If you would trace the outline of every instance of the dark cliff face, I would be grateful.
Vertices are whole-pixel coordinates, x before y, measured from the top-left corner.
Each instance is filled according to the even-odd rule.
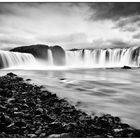
[[[11,51],[25,53],[30,53],[35,57],[40,59],[47,60],[48,58],[48,50],[50,49],[52,52],[53,59],[53,63],[56,65],[64,65],[65,63],[65,52],[62,47],[55,45],[57,46],[48,47],[50,46],[45,45],[37,44],[39,45],[24,46],[15,48],[10,50]]]
[[[47,59],[48,57],[48,52],[49,46],[45,45],[38,44],[38,45],[24,46],[15,48],[10,50],[11,51],[16,52],[27,53],[31,53],[33,55],[35,55],[33,56],[41,59]]]
[[[134,49],[132,53],[132,56],[131,57],[133,61],[137,61],[140,54],[140,47],[139,47],[135,49]]]
[[[53,58],[53,63],[56,65],[64,65],[65,63],[65,52],[61,47],[56,45],[57,46],[54,46],[50,48],[52,52]]]

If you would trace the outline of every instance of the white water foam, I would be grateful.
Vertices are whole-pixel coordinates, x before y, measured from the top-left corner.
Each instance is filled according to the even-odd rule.
[[[119,49],[121,48],[111,49],[103,49],[85,50],[69,51],[65,51],[65,61],[65,65],[61,66],[58,66],[54,65],[53,60],[52,50],[48,50],[48,59],[46,60],[40,60],[36,58],[31,54],[25,53],[12,52],[6,51],[0,51],[0,66],[7,69],[14,69],[43,70],[63,70],[79,68],[104,68],[117,67],[121,67],[125,65],[134,67],[138,67],[140,64],[140,52],[138,47],[135,47],[131,48],[125,48]]]

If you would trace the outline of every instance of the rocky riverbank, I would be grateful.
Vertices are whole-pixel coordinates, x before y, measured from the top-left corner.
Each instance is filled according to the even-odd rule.
[[[51,93],[48,91],[44,90],[42,86],[32,85],[27,82],[31,79],[24,80],[20,77],[12,73],[8,73],[7,75],[0,77],[0,137],[6,138],[11,137],[9,138],[18,137],[23,138],[36,137],[44,138],[47,137],[63,137],[67,138],[69,137],[74,138],[85,137],[83,138],[90,137],[103,137],[101,138],[110,137],[108,138],[115,137],[140,137],[140,130],[133,128],[127,124],[121,122],[120,118],[109,115],[111,114],[106,114],[102,116],[90,116],[85,113],[81,111],[76,109],[74,106],[70,105],[67,101],[63,99],[59,99],[56,95]]]

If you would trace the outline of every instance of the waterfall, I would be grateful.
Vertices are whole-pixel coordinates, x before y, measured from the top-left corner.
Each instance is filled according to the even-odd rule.
[[[123,48],[105,49],[101,49],[87,50],[83,49],[83,50],[70,51],[66,51],[66,64],[69,66],[74,66],[85,67],[83,66],[89,67],[87,66],[96,67],[120,67],[125,65],[134,66],[140,66],[140,47],[135,47],[131,48]]]
[[[15,68],[36,69],[47,69],[53,67],[65,66],[69,68],[70,67],[81,67],[79,68],[86,67],[84,68],[93,67],[121,67],[125,65],[137,67],[140,66],[140,47],[134,47],[132,48],[118,48],[110,49],[112,48],[104,49],[92,49],[94,50],[85,49],[70,51],[64,51],[65,55],[63,55],[58,51],[53,51],[50,49],[49,49],[47,54],[45,55],[49,57],[48,58],[47,60],[45,59],[40,59],[40,60],[32,55],[33,54],[26,53],[22,53],[7,51],[0,51],[0,68],[10,68],[14,66]],[[66,62],[64,63],[60,63],[58,62],[62,62],[63,59]],[[58,66],[57,64],[59,63],[60,65]],[[18,67],[18,66],[22,66],[23,67]]]
[[[15,52],[4,51],[0,50],[0,68],[4,68],[16,66],[23,65],[32,64],[36,62],[36,61],[33,55],[25,53],[21,53]]]
[[[47,62],[48,60],[48,65],[53,65],[53,60],[52,51],[50,50],[48,50],[48,58]]]

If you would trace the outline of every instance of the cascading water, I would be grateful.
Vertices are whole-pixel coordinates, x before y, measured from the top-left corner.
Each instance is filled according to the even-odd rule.
[[[48,50],[48,61],[47,59],[48,65],[53,65],[53,60],[52,51],[50,50]]]
[[[0,50],[0,68],[4,68],[16,66],[22,65],[26,66],[26,65],[35,63],[36,61],[33,55],[32,54],[22,53],[15,52],[3,51]]]
[[[121,48],[109,49],[103,49],[85,50],[67,51],[66,52],[66,64],[69,66],[73,66],[82,67],[86,66],[87,67],[120,67],[125,65],[134,66],[139,66],[140,64],[140,48],[138,47],[135,47],[131,48],[125,48],[119,49]]]
[[[140,47],[135,47],[131,48],[124,48],[104,49],[98,49],[90,50],[86,49],[73,51],[65,51],[65,57],[60,54],[58,54],[58,56],[53,57],[54,54],[53,53],[51,49],[48,49],[48,54],[46,54],[48,57],[48,59],[44,59],[40,60],[36,58],[31,54],[27,53],[22,53],[6,51],[0,51],[0,68],[10,68],[14,66],[17,66],[14,68],[34,69],[56,69],[61,67],[70,68],[75,68],[80,67],[78,68],[86,67],[84,68],[95,67],[121,67],[125,65],[138,67],[139,65],[140,67]],[[59,61],[60,57],[65,61],[65,65],[61,64],[63,65],[56,66],[54,62],[57,58],[57,61]],[[22,66],[23,67],[18,67],[18,66]]]

